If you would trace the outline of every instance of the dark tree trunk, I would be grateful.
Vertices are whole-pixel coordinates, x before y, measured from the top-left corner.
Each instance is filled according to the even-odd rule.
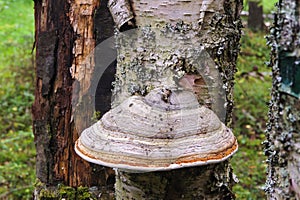
[[[74,143],[78,137],[79,132],[88,125],[85,120],[76,119],[83,123],[75,125],[74,118],[75,112],[72,112],[72,100],[77,100],[75,95],[86,98],[90,86],[90,82],[93,71],[93,67],[86,68],[84,64],[85,57],[92,52],[96,44],[94,32],[94,14],[99,4],[99,0],[85,1],[61,0],[57,1],[41,0],[35,0],[36,56],[36,78],[35,101],[32,109],[33,119],[33,128],[37,153],[37,162],[36,167],[37,177],[40,182],[36,187],[35,198],[41,198],[52,197],[59,198],[63,197],[71,199],[84,195],[82,190],[71,189],[71,187],[86,186],[86,187],[97,186],[96,192],[101,193],[103,198],[108,191],[108,185],[114,173],[111,169],[105,168],[88,163],[77,156],[74,151]],[[98,29],[101,29],[98,38],[104,38],[111,34],[108,30],[113,28],[112,23],[106,25],[100,23]],[[83,117],[91,118],[93,107],[87,106],[84,113],[81,113]],[[98,17],[99,21],[111,20],[110,16],[99,15]],[[103,2],[98,12],[105,10],[107,15],[108,12]],[[66,190],[62,185],[68,187],[69,193],[65,192]],[[93,100],[85,100],[88,102]]]
[[[268,157],[268,173],[266,186],[267,198],[273,200],[294,199],[300,199],[300,111],[300,73],[299,69],[300,49],[299,37],[300,29],[299,13],[300,9],[299,1],[295,0],[279,1],[277,13],[275,15],[274,27],[271,28],[271,34],[269,37],[269,42],[272,48],[271,59],[270,65],[273,71],[273,79],[272,96],[270,104],[268,129],[267,130],[267,140],[265,143],[265,153]]]
[[[262,31],[264,28],[263,8],[263,6],[258,4],[261,2],[257,1],[249,1],[248,3],[249,9],[248,24],[248,28],[255,31]]]

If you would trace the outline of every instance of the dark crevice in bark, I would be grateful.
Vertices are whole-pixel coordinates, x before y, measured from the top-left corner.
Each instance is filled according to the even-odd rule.
[[[107,112],[111,108],[111,104],[112,90],[113,89],[112,82],[115,81],[116,65],[116,60],[109,65],[100,78],[99,82],[97,86],[95,97],[95,110],[100,112],[101,116]],[[114,36],[114,25],[112,17],[107,6],[108,0],[102,0],[100,6],[96,12],[94,23],[95,23],[96,41],[96,46],[100,44],[105,40],[109,38]],[[96,59],[96,66],[98,65],[97,61],[101,61],[98,59]]]
[[[94,23],[95,23],[96,41],[96,45],[100,44],[103,41],[108,38],[112,37],[114,34],[114,25],[112,17],[107,6],[107,4],[108,0],[103,0],[100,5],[96,12]]]
[[[116,59],[114,62],[109,65],[102,75],[98,84],[95,97],[95,110],[100,112],[100,114],[101,116],[111,109],[111,104],[112,92],[113,88],[112,84],[115,80],[116,66]]]

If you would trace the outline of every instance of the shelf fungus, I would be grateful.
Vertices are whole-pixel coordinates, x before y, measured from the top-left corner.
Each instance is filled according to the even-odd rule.
[[[193,93],[189,91],[177,89],[172,90],[162,89],[154,89],[149,94],[144,97],[140,96],[132,96],[119,105],[108,112],[96,123],[83,131],[76,143],[75,147],[76,153],[84,159],[90,162],[127,171],[145,172],[150,171],[159,171],[217,163],[226,160],[236,152],[238,147],[236,139],[230,129],[226,127],[210,109],[199,105],[197,100]]]

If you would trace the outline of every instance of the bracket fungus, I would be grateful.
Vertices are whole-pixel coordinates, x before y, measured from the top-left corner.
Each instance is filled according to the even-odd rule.
[[[172,90],[157,88],[144,97],[140,96],[132,96],[119,105],[108,112],[96,123],[83,131],[75,145],[75,150],[78,155],[84,159],[90,162],[127,171],[137,172],[160,171],[210,164],[224,161],[236,152],[238,147],[236,139],[230,129],[222,123],[214,112],[204,106],[200,106],[197,100],[192,92],[186,90],[176,89]]]

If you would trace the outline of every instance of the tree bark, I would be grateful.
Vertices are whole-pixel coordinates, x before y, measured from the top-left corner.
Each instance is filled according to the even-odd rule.
[[[269,37],[269,43],[272,48],[270,67],[272,67],[273,75],[273,85],[271,94],[272,96],[270,104],[269,117],[269,121],[266,135],[268,140],[265,143],[265,153],[268,157],[268,173],[266,185],[266,191],[268,198],[273,200],[288,199],[300,199],[300,139],[299,135],[300,129],[300,103],[299,99],[300,95],[299,88],[299,60],[300,56],[299,52],[300,48],[299,41],[299,16],[300,6],[298,1],[294,0],[279,1],[277,13],[275,15],[274,27],[271,28],[271,34]]]
[[[158,87],[183,86],[179,80],[192,80],[191,89],[195,92],[201,105],[211,108],[227,125],[231,127],[232,120],[234,72],[236,71],[236,61],[239,50],[239,45],[241,24],[239,15],[242,7],[242,1],[227,0],[219,1],[158,1],[144,2],[136,0],[129,1],[117,1],[111,2],[111,12],[120,30],[124,30],[124,25],[135,23],[138,29],[125,32],[126,33],[117,32],[117,43],[118,53],[116,79],[114,86],[114,96],[113,107],[117,105],[130,96],[134,94],[146,95],[153,88]],[[229,160],[221,163],[198,167],[175,170],[167,172],[153,172],[141,174],[117,171],[116,180],[116,199],[234,199],[234,195],[231,190],[234,180]],[[208,91],[199,88],[209,88],[209,83],[204,80],[209,73],[212,79],[222,78],[220,87],[224,89],[225,100],[220,102],[218,96],[207,95]],[[192,54],[200,55],[204,48],[207,53],[199,61]],[[220,104],[225,105],[226,115],[218,109]],[[208,65],[212,65],[211,72],[205,73]],[[212,75],[215,69],[218,74]]]
[[[263,13],[263,9],[262,5],[259,5],[260,1],[248,1],[249,10],[248,23],[248,28],[249,28],[254,31],[260,31],[264,30],[264,22]]]
[[[94,14],[99,4],[99,0],[93,0],[89,1],[83,0],[61,0],[57,1],[41,0],[35,0],[36,55],[36,78],[35,101],[32,108],[33,120],[33,128],[37,153],[36,164],[36,169],[37,177],[41,183],[36,186],[35,199],[45,199],[52,197],[59,199],[63,197],[71,199],[74,197],[79,198],[81,194],[82,190],[71,189],[69,193],[66,193],[62,186],[70,187],[87,186],[85,187],[97,186],[98,188],[93,187],[94,192],[99,194],[101,192],[103,197],[108,193],[110,177],[115,173],[110,169],[88,163],[77,156],[74,151],[74,144],[81,130],[87,127],[91,121],[93,113],[93,108],[87,103],[92,101],[88,95],[91,77],[93,72],[93,60],[86,64],[85,57],[90,54],[96,45],[96,40],[94,32]],[[86,102],[86,106],[81,115],[77,115],[72,106],[77,104],[71,101]],[[103,30],[99,35],[103,33],[102,38],[106,37],[107,31]],[[99,19],[105,20],[105,16]],[[85,119],[79,117],[84,115]],[[81,97],[85,99],[75,98]],[[77,123],[75,127],[75,119]]]
[[[111,198],[111,196],[102,194],[108,193],[107,188],[113,174],[110,169],[96,166],[88,163],[76,156],[73,149],[75,141],[82,130],[91,124],[94,110],[90,94],[91,82],[94,69],[94,59],[85,60],[92,51],[96,43],[94,32],[94,13],[98,5],[98,1],[72,0],[63,0],[56,2],[45,0],[35,1],[36,35],[36,84],[35,101],[33,107],[33,126],[37,151],[37,176],[41,183],[37,187],[35,193],[35,199],[60,198],[80,198],[82,190],[57,187],[62,184],[70,187],[87,186],[98,186],[96,193],[103,198]],[[225,91],[226,114],[224,118],[227,125],[230,126],[233,103],[233,78],[239,46],[240,32],[241,25],[239,15],[241,8],[241,1],[226,0],[222,1],[205,1],[197,2],[183,1],[177,5],[177,11],[188,8],[184,16],[173,16],[164,9],[165,15],[150,16],[152,8],[133,6],[136,18],[133,22],[142,27],[146,36],[152,30],[147,27],[156,21],[159,25],[156,30],[161,31],[172,31],[177,37],[181,33],[185,33],[192,38],[191,42],[199,45],[196,50],[201,50],[200,44],[202,44],[218,68]],[[116,188],[118,198],[128,198],[132,195],[138,199],[147,198],[152,199],[152,193],[158,192],[161,194],[153,195],[153,199],[179,199],[203,198],[212,199],[230,199],[235,198],[231,191],[233,180],[232,170],[228,162],[189,169],[176,170],[164,173],[158,172],[137,175],[123,172],[118,173]],[[165,71],[158,67],[157,71],[148,74],[159,74],[151,78],[149,82],[135,78],[128,72],[130,66],[125,65],[131,62],[128,58],[122,61],[118,59],[119,66],[115,86],[115,100],[113,106],[133,93],[146,94],[151,85],[155,86],[161,84],[153,80],[167,79],[166,75],[174,75],[174,71],[169,69]],[[97,42],[101,42],[112,34],[110,17],[105,10],[106,1],[102,1],[100,7],[98,33]],[[169,61],[169,66],[176,67],[181,61],[185,61],[184,56],[173,52],[175,44],[170,43],[166,50],[149,48],[165,62]],[[189,78],[203,86],[201,75],[193,67],[194,63],[190,62],[178,69]],[[194,88],[198,94],[200,102],[213,109],[213,99],[206,97],[202,100],[196,84]],[[75,105],[83,103],[84,112],[78,114]],[[151,177],[158,182],[152,185],[163,189],[157,190],[149,185]],[[149,72],[147,68],[144,72],[134,72],[142,78]],[[128,188],[126,180],[134,180],[138,187],[131,184]],[[141,61],[136,53],[127,57]],[[195,14],[188,9],[194,6],[198,9]],[[148,2],[154,6],[163,3],[158,1]],[[122,67],[128,73],[123,81]],[[143,180],[145,176],[148,182],[146,185],[136,179]],[[136,195],[132,192],[134,188],[141,192]],[[141,63],[148,64],[152,58]],[[130,47],[123,46],[125,52]],[[222,116],[216,107],[215,112]],[[141,13],[146,13],[144,19]],[[144,55],[146,59],[151,55]],[[128,193],[123,194],[125,188]],[[162,21],[158,23],[160,16]],[[128,28],[128,22],[124,27]],[[177,38],[175,42],[182,39]],[[70,193],[65,191],[70,189]]]

